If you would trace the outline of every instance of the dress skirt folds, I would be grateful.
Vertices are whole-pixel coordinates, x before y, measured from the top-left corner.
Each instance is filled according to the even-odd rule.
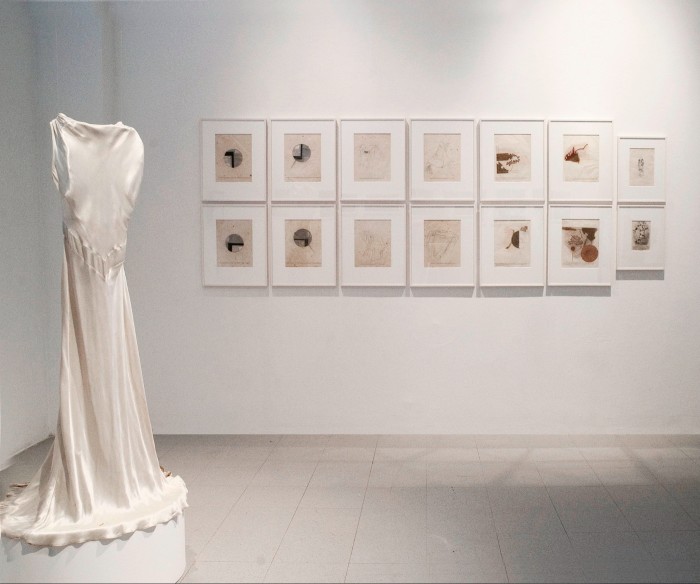
[[[43,465],[27,486],[14,490],[0,506],[1,534],[37,545],[63,546],[91,540],[110,539],[168,521],[185,509],[187,489],[181,477],[166,475],[159,466],[150,423],[124,266],[128,223],[137,197],[143,170],[143,144],[136,130],[123,124],[97,125],[79,122],[60,114],[51,124],[53,139],[53,177],[63,201],[64,254],[62,284],[62,352],[60,368],[60,409],[55,441]]]

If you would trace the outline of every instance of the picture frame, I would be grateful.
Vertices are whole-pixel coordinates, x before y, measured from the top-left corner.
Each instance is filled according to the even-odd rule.
[[[344,205],[341,210],[341,286],[406,286],[406,205],[370,205],[356,206]]]
[[[271,210],[272,278],[272,286],[337,286],[336,217],[336,205],[274,205]]]
[[[543,203],[545,199],[545,175],[544,120],[482,120],[479,125],[480,197],[481,202],[534,202]]]
[[[665,269],[665,206],[619,205],[617,212],[617,270],[654,270],[659,271]]]
[[[270,166],[271,170],[271,201],[301,201],[332,202],[336,201],[336,120],[272,120],[270,124],[271,146]]]
[[[347,201],[404,201],[406,197],[406,179],[405,175],[406,155],[406,123],[404,119],[341,120],[341,199]]]
[[[611,206],[584,206],[550,205],[548,221],[548,286],[611,286],[612,274],[614,263],[614,229]]]
[[[612,203],[614,190],[613,177],[613,121],[550,121],[549,126],[548,157],[549,177],[549,202],[590,203]]]
[[[475,283],[475,211],[473,206],[412,206],[410,213],[410,247],[411,255],[410,286],[415,287],[473,287]]]
[[[202,277],[204,286],[268,286],[267,216],[267,207],[263,205],[203,205],[201,212],[202,240]]]
[[[266,202],[267,188],[267,159],[266,120],[222,120],[204,119],[200,121],[201,131],[201,182],[202,200],[209,202]]]
[[[666,199],[665,185],[666,163],[666,139],[662,137],[648,138],[620,137],[618,141],[618,203],[665,203]]]
[[[411,181],[410,196],[411,201],[474,201],[476,189],[475,180],[475,121],[471,119],[416,119],[410,121],[410,177]]]
[[[482,206],[480,216],[480,287],[528,286],[536,287],[545,285],[545,214],[543,206]]]

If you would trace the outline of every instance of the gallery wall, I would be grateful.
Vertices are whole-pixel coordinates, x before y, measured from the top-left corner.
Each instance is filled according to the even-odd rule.
[[[0,470],[18,452],[45,437],[48,431],[47,418],[47,359],[44,332],[48,298],[43,284],[48,266],[44,257],[45,247],[40,208],[38,171],[33,159],[37,150],[34,133],[34,114],[36,102],[34,34],[28,6],[18,3],[0,3],[0,116],[2,130],[0,136],[0,265]]]
[[[58,4],[32,6],[41,63],[38,134],[48,140],[48,120],[60,111],[88,122],[122,121],[138,130],[145,144],[146,166],[140,198],[130,226],[127,271],[154,431],[172,433],[424,433],[700,432],[698,271],[695,251],[700,210],[696,180],[700,87],[700,4],[652,1],[566,3],[555,0],[524,2],[403,1],[257,2]],[[199,118],[396,118],[613,119],[615,135],[667,136],[667,267],[661,278],[621,277],[608,289],[432,291],[393,289],[203,288],[201,280]],[[47,230],[44,243],[50,296],[48,301],[50,420],[55,419],[59,332],[60,208],[46,179],[40,193]],[[40,142],[36,163],[48,165],[48,141]]]

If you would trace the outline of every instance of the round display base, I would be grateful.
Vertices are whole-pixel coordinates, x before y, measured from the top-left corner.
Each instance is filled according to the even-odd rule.
[[[113,540],[93,541],[63,547],[33,546],[21,540],[2,537],[0,552],[0,582],[152,582],[175,583],[182,577],[186,566],[185,539],[185,523],[183,515],[179,515],[165,524],[160,524],[146,531],[137,531]]]

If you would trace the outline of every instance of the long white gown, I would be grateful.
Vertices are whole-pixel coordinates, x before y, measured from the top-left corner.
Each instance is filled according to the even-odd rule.
[[[123,124],[97,125],[79,122],[61,114],[51,122],[53,141],[53,177],[63,201],[64,256],[62,286],[62,353],[60,375],[60,409],[55,441],[43,465],[26,488],[11,493],[0,507],[1,534],[37,545],[62,546],[92,540],[114,538],[170,520],[186,507],[186,487],[181,477],[165,475],[159,468],[146,401],[130,301],[124,269],[128,222],[137,197],[143,170],[143,144],[136,130]]]

